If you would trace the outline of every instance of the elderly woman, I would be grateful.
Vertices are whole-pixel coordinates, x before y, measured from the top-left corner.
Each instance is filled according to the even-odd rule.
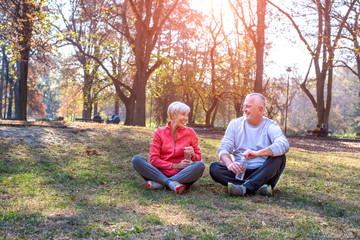
[[[193,129],[184,126],[188,120],[188,116],[190,109],[187,105],[180,102],[174,102],[169,105],[167,113],[171,121],[166,126],[158,128],[153,135],[153,140],[150,146],[150,164],[144,157],[137,155],[132,159],[132,163],[135,170],[145,179],[148,189],[160,189],[165,186],[172,190],[178,194],[182,194],[185,189],[189,187],[202,176],[205,167],[201,160],[201,155],[196,134]]]

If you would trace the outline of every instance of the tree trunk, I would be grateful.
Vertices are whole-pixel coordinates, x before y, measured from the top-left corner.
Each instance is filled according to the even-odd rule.
[[[149,44],[152,40],[147,33],[147,29],[143,25],[142,19],[137,19],[135,22],[136,31],[135,46],[135,53],[136,71],[133,88],[134,90],[136,100],[135,101],[134,121],[134,125],[145,126],[146,118],[145,112],[146,110],[146,86],[148,78],[147,73],[148,68],[150,59],[150,55],[149,53],[153,50],[149,48]],[[139,9],[142,9],[144,2],[140,1]]]
[[[84,71],[85,72],[84,76],[83,95],[83,105],[82,118],[86,119],[90,119],[91,118],[92,108],[91,89],[91,80],[89,74]]]
[[[207,112],[206,110],[206,115],[205,124],[207,125],[211,125],[211,119],[212,119],[211,117],[214,110],[215,110],[218,103],[218,99],[216,98],[213,102],[211,106]]]
[[[20,66],[20,61],[17,61],[16,64],[17,72],[18,74],[16,79],[15,80],[13,91],[14,91],[14,101],[15,113],[16,119],[19,114],[19,101],[20,103],[19,94],[20,76],[20,71],[21,73]]]
[[[138,68],[135,81],[137,82],[137,86],[135,89],[136,101],[135,106],[135,110],[134,115],[135,113],[134,125],[141,126],[145,126],[146,117],[145,113],[146,107],[146,84],[148,79],[144,77],[144,72],[142,68]]]
[[[12,119],[12,109],[13,99],[14,93],[12,85],[13,85],[12,80],[8,79],[10,80],[9,85],[9,91],[8,104],[7,119]]]
[[[126,116],[125,120],[124,125],[134,125],[134,115],[135,105],[135,101],[129,101],[129,102],[125,104],[126,114]]]
[[[219,103],[217,103],[215,108],[214,111],[211,121],[211,125],[213,128],[215,123],[216,117],[218,110]]]
[[[193,114],[194,108],[193,110],[194,106],[194,100],[190,98],[188,94],[187,93],[186,103],[190,108],[190,110],[188,118],[189,119],[188,122],[190,123],[194,123]]]
[[[243,115],[242,108],[242,103],[241,103],[238,101],[234,100],[234,108],[236,113],[236,117],[238,118],[242,116]]]
[[[258,20],[256,32],[256,42],[255,46],[256,50],[256,77],[255,81],[254,92],[258,92],[261,93],[262,91],[263,72],[264,66],[263,60],[264,56],[265,36],[265,26],[266,4],[266,0],[257,0],[257,20]]]
[[[117,98],[115,101],[114,112],[114,114],[119,115],[119,101]]]
[[[5,68],[6,59],[5,50],[5,46],[3,46],[2,49],[2,62],[1,71],[0,88],[0,118],[2,118],[2,116],[3,110],[5,106],[3,104],[3,94],[4,90]]]
[[[28,63],[30,51],[30,47],[25,47],[25,49],[21,52],[20,69],[19,67],[20,73],[19,86],[18,91],[19,97],[18,114],[16,117],[17,120],[22,120],[26,121],[27,119],[27,96],[28,88],[27,84],[28,74]]]
[[[97,115],[98,113],[98,104],[96,101],[94,104],[93,116]]]
[[[5,91],[4,106],[4,117],[2,118],[6,119],[6,112],[7,98],[8,94],[9,80],[9,64],[6,60],[6,66],[5,64],[6,69],[5,80]]]
[[[19,97],[18,110],[16,118],[18,120],[27,120],[27,98],[28,88],[27,84],[28,76],[28,66],[30,55],[31,46],[30,44],[32,36],[33,20],[31,15],[32,9],[32,3],[28,1],[24,1],[21,5],[20,21],[21,20],[20,26],[19,30],[18,28],[19,34],[20,58],[21,56],[19,67],[20,74],[19,81],[19,87],[18,91]]]

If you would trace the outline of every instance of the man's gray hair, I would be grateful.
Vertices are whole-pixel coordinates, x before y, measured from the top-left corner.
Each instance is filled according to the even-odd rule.
[[[185,111],[190,112],[190,107],[187,105],[183,103],[176,101],[172,103],[171,103],[168,108],[167,113],[170,119],[172,114],[176,114],[182,111]]]
[[[264,96],[260,93],[250,93],[252,94],[248,94],[246,97],[246,98],[256,96],[256,97],[264,102],[264,110],[266,107],[266,100]]]

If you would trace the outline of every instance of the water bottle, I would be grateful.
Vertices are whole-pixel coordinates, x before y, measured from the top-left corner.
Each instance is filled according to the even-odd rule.
[[[241,165],[242,163],[243,168],[242,172],[240,174],[236,174],[235,178],[239,180],[244,180],[244,177],[247,166],[248,162],[247,164],[247,159],[244,157],[242,157],[240,161]]]

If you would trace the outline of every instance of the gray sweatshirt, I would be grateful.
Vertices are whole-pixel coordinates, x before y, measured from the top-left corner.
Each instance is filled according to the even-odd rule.
[[[231,121],[220,144],[218,151],[218,155],[219,159],[222,154],[232,154],[237,162],[242,158],[242,154],[248,149],[257,151],[269,147],[275,156],[279,156],[285,154],[289,149],[289,144],[281,129],[277,123],[265,117],[264,116],[261,123],[256,126],[249,124],[244,117],[240,117]],[[249,159],[247,168],[251,169],[255,169],[261,166],[267,157],[264,156],[253,159]]]

